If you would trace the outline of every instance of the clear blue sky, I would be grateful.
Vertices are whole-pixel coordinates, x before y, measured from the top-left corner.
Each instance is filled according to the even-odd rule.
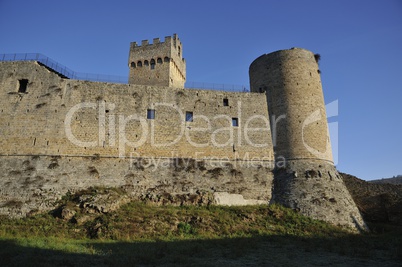
[[[187,62],[187,80],[242,85],[249,87],[248,68],[251,62],[260,55],[278,50],[299,46],[321,54],[322,79],[326,103],[339,100],[339,115],[330,121],[339,123],[339,156],[338,169],[367,180],[402,174],[402,104],[402,1],[393,0],[373,1],[298,1],[254,1],[209,1],[170,0],[156,1],[86,1],[45,1],[0,0],[0,53],[40,52],[78,72],[109,74],[127,76],[128,72],[127,59],[130,42],[163,37],[177,33],[183,44],[183,54]]]

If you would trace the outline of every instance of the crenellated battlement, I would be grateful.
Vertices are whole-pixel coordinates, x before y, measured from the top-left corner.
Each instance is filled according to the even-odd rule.
[[[130,44],[132,49],[138,48],[142,48],[146,47],[151,48],[153,48],[149,46],[162,45],[173,45],[173,47],[177,49],[177,48],[182,46],[182,44],[180,40],[177,35],[178,34],[173,34],[173,36],[166,36],[163,43],[160,40],[160,38],[153,38],[152,43],[147,39],[146,40],[142,40],[140,45],[136,42],[131,42]]]
[[[142,40],[140,45],[136,42],[132,42],[130,45],[130,51],[128,64],[130,69],[129,78],[129,84],[152,85],[156,85],[169,87],[184,88],[184,84],[186,79],[186,64],[185,60],[182,56],[182,44],[176,33],[171,36],[166,36],[163,43],[159,38],[154,38],[152,43],[147,40]]]

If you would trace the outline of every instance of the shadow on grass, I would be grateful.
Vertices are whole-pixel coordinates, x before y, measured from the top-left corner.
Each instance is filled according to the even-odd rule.
[[[383,247],[381,242],[376,244],[375,240],[369,240],[361,236],[352,235],[349,237],[333,239],[325,238],[302,238],[290,236],[276,236],[241,238],[202,240],[135,242],[89,241],[81,243],[84,251],[71,253],[59,250],[36,248],[32,246],[24,246],[12,240],[6,240],[0,241],[0,266],[163,266],[296,266],[361,266],[399,266],[402,261],[400,246],[392,247]]]

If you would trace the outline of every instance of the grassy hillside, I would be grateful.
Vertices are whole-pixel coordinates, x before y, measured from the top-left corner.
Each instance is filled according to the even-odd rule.
[[[398,175],[391,178],[384,178],[376,180],[372,180],[368,182],[372,183],[383,184],[387,184],[402,185],[402,175]]]
[[[194,206],[159,206],[137,202],[127,203],[115,211],[107,213],[95,213],[84,207],[76,207],[70,196],[60,205],[75,208],[76,212],[74,218],[64,219],[58,218],[58,213],[36,215],[22,219],[10,219],[2,218],[0,222],[0,266],[115,266],[130,265],[153,266],[157,265],[170,266],[184,265],[203,266],[229,265],[234,266],[254,265],[259,266],[318,266],[364,265],[369,266],[397,266],[402,260],[402,230],[395,226],[372,225],[374,233],[357,235],[340,228],[302,216],[292,210],[277,206],[266,206],[225,207],[213,206],[200,207]]]
[[[384,184],[378,183],[370,183],[348,174],[342,174],[343,179],[357,206],[364,217],[365,221],[387,223],[398,225],[402,226],[402,185],[398,185],[385,183]]]

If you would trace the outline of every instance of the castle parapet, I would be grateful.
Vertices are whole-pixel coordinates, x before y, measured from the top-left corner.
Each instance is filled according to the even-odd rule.
[[[142,40],[141,45],[139,45],[135,42],[130,43],[130,51],[128,64],[130,69],[129,78],[129,84],[149,85],[164,86],[169,87],[184,88],[184,84],[186,79],[186,63],[182,55],[182,45],[176,33],[171,36],[166,36],[163,43],[159,38],[154,38],[152,44],[147,40]]]
[[[164,42],[162,42],[161,43],[160,38],[153,38],[152,43],[147,39],[141,41],[141,45],[137,45],[139,44],[136,42],[131,42],[131,47],[134,48],[140,48],[145,46],[162,45],[169,45],[171,44],[176,48],[182,45],[179,38],[178,38],[177,34],[173,34],[173,36],[167,36],[164,38]]]

